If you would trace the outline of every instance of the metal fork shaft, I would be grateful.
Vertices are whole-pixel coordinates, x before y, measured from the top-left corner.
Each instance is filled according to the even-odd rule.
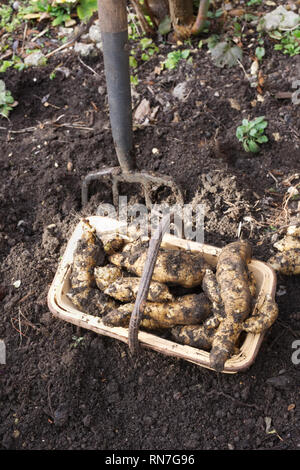
[[[135,166],[132,154],[133,145],[132,126],[131,91],[130,79],[129,58],[128,28],[127,23],[126,1],[122,0],[98,0],[99,19],[102,39],[103,53],[109,108],[111,128],[114,144],[121,169],[125,172],[131,171]]]

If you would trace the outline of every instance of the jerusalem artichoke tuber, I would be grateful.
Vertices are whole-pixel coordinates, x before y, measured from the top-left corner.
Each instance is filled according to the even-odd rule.
[[[229,244],[222,249],[217,262],[216,276],[220,290],[220,295],[224,305],[225,317],[220,323],[215,333],[210,354],[210,366],[220,372],[223,369],[225,362],[233,352],[235,345],[242,330],[242,322],[249,316],[251,305],[251,295],[249,287],[249,282],[247,265],[251,258],[252,249],[249,243],[245,241],[237,241]]]
[[[140,278],[127,277],[125,278],[119,279],[111,283],[104,291],[104,293],[120,301],[125,302],[131,302],[136,299],[140,283]],[[166,285],[160,282],[156,281],[151,281],[148,293],[147,300],[153,302],[166,302],[175,301],[173,296]]]
[[[195,252],[189,252],[181,250],[172,250],[160,249],[158,255],[151,280],[177,285],[181,285],[185,287],[193,287],[201,284],[206,268],[209,267],[202,254]],[[117,265],[125,268],[130,272],[138,276],[142,275],[147,255],[148,243],[133,243],[127,245],[121,253],[117,253],[109,257],[110,262]]]
[[[177,325],[199,324],[205,320],[211,313],[211,304],[204,293],[200,294],[192,294],[180,297],[173,302],[158,303],[156,302],[146,302],[143,316],[143,320],[148,319],[155,321],[155,326],[161,328],[168,328]],[[107,314],[103,319],[103,322],[108,325],[121,326],[129,326],[130,316],[133,310],[132,304],[125,304],[120,308]]]
[[[273,325],[278,316],[278,307],[276,303],[272,297],[268,293],[264,299],[262,305],[260,305],[254,315],[245,320],[243,324],[243,330],[249,333],[257,334],[265,331]]]
[[[67,294],[67,296],[75,306],[79,308],[81,311],[100,315],[107,312],[110,308],[116,308],[117,303],[96,289],[94,270],[95,266],[102,265],[106,262],[106,256],[103,247],[102,241],[97,236],[95,230],[86,219],[82,221],[83,231],[82,237],[78,242],[74,253],[72,271],[70,276],[71,288]]]
[[[294,248],[287,251],[282,251],[276,254],[267,261],[274,270],[286,275],[295,275],[300,274],[300,248]]]
[[[211,348],[214,334],[214,330],[204,325],[185,325],[183,326],[179,326],[173,327],[171,331],[172,335],[177,342],[186,345],[209,351]]]

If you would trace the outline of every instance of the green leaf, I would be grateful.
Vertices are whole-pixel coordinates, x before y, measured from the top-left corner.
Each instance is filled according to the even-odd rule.
[[[259,151],[259,147],[254,141],[249,139],[248,142],[249,150],[254,153],[258,152]]]
[[[260,116],[256,118],[255,119],[254,121],[256,124],[264,121],[265,120],[265,116]]]
[[[249,131],[257,126],[259,123],[255,123],[257,122],[254,120],[249,122],[247,128],[248,128],[248,132]]]
[[[165,63],[164,61],[164,66],[169,70],[171,70],[175,68],[176,68],[178,61],[176,61],[172,58],[168,58],[170,59],[166,59]]]
[[[151,38],[143,38],[140,40],[140,44],[143,51],[144,50],[151,46],[153,41],[152,40]]]
[[[262,0],[250,0],[247,2],[247,6],[249,6],[260,5],[262,2]]]
[[[234,29],[237,34],[238,31],[238,34],[241,30],[241,26],[238,22],[234,22],[233,25],[234,25]]]
[[[147,51],[147,53],[149,56],[153,56],[157,50],[153,48],[149,48]]]
[[[256,139],[257,142],[260,143],[264,143],[268,142],[268,137],[264,135],[262,136],[258,136]]]
[[[179,50],[171,52],[169,52],[167,57],[171,58],[176,61],[178,62],[181,58],[181,51]]]
[[[52,25],[54,26],[57,26],[65,22],[66,21],[67,21],[71,18],[70,15],[65,15],[63,14],[58,16],[52,21]]]
[[[25,66],[25,64],[20,60],[21,61],[17,61],[14,65],[13,68],[19,70],[17,71],[21,71],[24,70]]]
[[[188,49],[184,50],[181,52],[181,55],[183,59],[187,59],[188,58],[190,54],[190,50]]]
[[[3,106],[5,107],[1,107],[0,110],[0,116],[3,116],[4,118],[8,118],[9,112],[12,108],[7,106]]]
[[[175,51],[168,53],[167,58],[164,62],[164,66],[168,69],[170,70],[176,68],[176,67],[178,63],[181,58],[181,51]]]
[[[242,60],[242,49],[236,45],[232,46],[225,41],[219,43],[214,47],[211,50],[212,59],[215,65],[219,67],[223,67],[227,65],[230,67],[235,65]]]
[[[236,136],[238,139],[238,140],[242,141],[243,139],[244,134],[243,127],[239,126],[236,131]]]
[[[138,66],[136,58],[132,55],[130,55],[129,58],[129,63],[130,67],[135,68]]]
[[[216,10],[215,15],[216,18],[218,18],[222,16],[224,12],[223,9],[224,8],[218,8],[220,9]]]
[[[80,20],[84,20],[87,19],[92,16],[92,15],[97,9],[97,0],[80,0],[80,2],[78,6],[77,7],[77,14]]]
[[[0,116],[2,116],[6,118],[8,118],[9,113],[13,108],[9,105],[14,103],[14,99],[12,96],[10,91],[6,89],[5,82],[2,80],[0,80]]]
[[[178,63],[181,59],[186,59],[189,57],[191,50],[189,49],[182,50],[184,51],[179,50],[168,53],[167,58],[164,62],[164,66],[168,69],[175,69]],[[191,63],[192,58],[190,58],[187,62]]]
[[[10,104],[14,103],[14,99],[9,91],[7,91],[6,94],[6,103]]]
[[[253,137],[257,134],[257,130],[254,126],[254,128],[250,129],[249,134],[252,138]]]
[[[272,39],[279,40],[283,37],[283,34],[279,31],[276,30],[268,32],[268,34]]]
[[[265,121],[262,122],[257,124],[255,124],[255,127],[256,129],[261,131],[265,129],[268,125],[269,124]]]
[[[255,51],[256,57],[261,61],[265,54],[265,48],[263,47],[257,47]]]
[[[136,86],[139,82],[138,76],[136,75],[131,75],[130,77],[130,81],[132,85]]]
[[[259,17],[253,14],[249,13],[245,13],[242,18],[247,22],[255,21],[259,19]]]
[[[219,41],[219,36],[215,34],[211,35],[207,40],[207,44],[209,49],[210,49],[214,48],[218,43]]]
[[[144,61],[145,61],[149,60],[150,56],[148,54],[144,53],[141,55],[141,59]]]
[[[6,96],[5,92],[0,92],[0,105],[4,105],[6,102]]]
[[[13,61],[10,61],[4,60],[1,65],[0,68],[0,74],[1,72],[3,73],[10,67],[13,65]]]
[[[245,151],[248,152],[250,151],[249,148],[248,144],[246,140],[243,141],[243,146]]]
[[[236,130],[236,136],[240,142],[241,141],[246,152],[251,152],[255,153],[259,151],[259,145],[257,144],[268,142],[268,137],[263,134],[265,128],[267,127],[268,123],[265,119],[265,116],[260,116],[251,121],[246,120],[248,119],[243,119],[242,126],[238,126]]]

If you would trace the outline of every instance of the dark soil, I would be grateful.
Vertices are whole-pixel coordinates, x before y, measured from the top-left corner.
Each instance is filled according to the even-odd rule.
[[[127,345],[55,319],[47,308],[47,294],[67,242],[80,217],[95,214],[99,203],[112,201],[108,184],[92,185],[89,205],[81,209],[81,179],[92,171],[117,164],[109,122],[102,57],[83,60],[99,74],[99,79],[70,52],[53,58],[44,68],[5,72],[5,84],[19,104],[10,115],[10,121],[1,120],[0,139],[0,258],[2,267],[0,276],[0,336],[6,344],[7,364],[0,367],[0,449],[92,449],[117,450],[300,449],[299,365],[292,363],[293,342],[300,337],[299,307],[300,303],[299,276],[278,276],[277,300],[279,307],[279,318],[265,336],[255,363],[246,371],[231,375],[219,374],[184,361],[142,349],[136,362],[131,358]],[[257,90],[251,87],[241,67],[219,69],[215,67],[204,49],[195,52],[192,66],[183,61],[176,70],[155,75],[153,71],[160,59],[153,58],[138,71],[140,81],[133,99],[135,106],[145,97],[153,108],[159,106],[156,116],[148,125],[135,127],[134,137],[136,158],[140,169],[157,171],[173,177],[183,188],[186,202],[198,201],[205,205],[205,242],[221,246],[236,239],[240,227],[242,235],[253,243],[255,257],[266,261],[273,251],[272,244],[282,233],[279,228],[299,216],[297,200],[283,209],[289,184],[283,182],[300,171],[300,121],[299,106],[293,105],[290,99],[277,99],[277,91],[292,91],[291,82],[300,76],[300,57],[285,57],[270,44],[261,67],[264,76],[263,101],[257,101]],[[266,115],[269,141],[257,155],[246,154],[234,134],[244,117],[252,118]],[[172,90],[180,82],[187,82],[185,99],[173,98]],[[72,72],[67,79],[60,71],[52,81],[48,76],[60,62]],[[161,46],[161,54],[167,54],[171,45]],[[249,54],[243,63],[246,71],[250,67]],[[234,98],[241,110],[233,108],[229,101]]]

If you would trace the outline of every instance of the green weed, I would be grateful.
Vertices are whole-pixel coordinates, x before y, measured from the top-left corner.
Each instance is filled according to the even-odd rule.
[[[186,50],[176,50],[169,53],[168,52],[167,58],[163,63],[164,67],[169,70],[175,69],[180,61],[184,59],[184,60],[188,59],[190,55],[190,50],[188,49],[184,49]]]
[[[264,116],[261,116],[249,122],[247,119],[243,119],[242,125],[237,127],[236,136],[243,146],[246,152],[251,152],[255,153],[259,152],[260,148],[259,146],[260,144],[268,142],[268,136],[264,135],[264,131],[268,125],[268,122],[266,121]]]
[[[275,35],[276,39],[280,39],[280,44],[276,44],[274,47],[275,50],[280,50],[285,54],[289,55],[290,56],[294,56],[300,54],[300,29],[297,29],[293,31],[279,32],[277,30],[277,34]],[[272,37],[274,38],[274,34]]]
[[[3,118],[8,118],[10,112],[13,108],[11,105],[15,102],[14,98],[12,96],[10,91],[6,89],[5,81],[1,80],[0,81],[0,116],[5,117]]]

